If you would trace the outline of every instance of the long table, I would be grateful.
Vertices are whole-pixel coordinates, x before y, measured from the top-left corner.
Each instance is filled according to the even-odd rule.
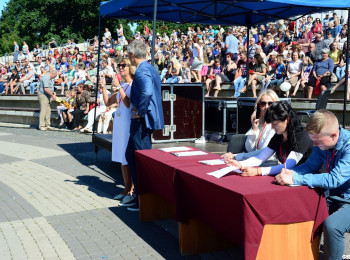
[[[269,176],[249,177],[242,177],[238,174],[232,173],[219,179],[207,174],[225,166],[209,166],[198,163],[199,160],[216,159],[220,156],[210,153],[201,156],[179,157],[155,149],[136,152],[140,201],[140,221],[150,221],[158,219],[174,217],[179,223],[180,253],[200,253],[201,251],[221,249],[235,245],[244,246],[245,259],[318,259],[318,240],[313,240],[319,233],[321,225],[328,215],[327,205],[322,190],[312,189],[303,186],[297,187],[288,187],[272,184],[273,178]]]

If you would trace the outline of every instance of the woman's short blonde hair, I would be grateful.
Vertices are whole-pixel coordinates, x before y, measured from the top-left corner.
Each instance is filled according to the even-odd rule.
[[[121,62],[124,62],[128,65],[131,76],[134,76],[135,75],[136,67],[131,65],[131,63],[129,59],[128,58],[124,58]]]

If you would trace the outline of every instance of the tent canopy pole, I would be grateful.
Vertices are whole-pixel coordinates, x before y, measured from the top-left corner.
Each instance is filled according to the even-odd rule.
[[[348,84],[349,78],[348,80],[349,68],[349,50],[350,32],[350,27],[349,29],[350,21],[350,9],[348,9],[348,29],[346,51],[346,61],[345,74],[344,99],[343,117],[343,127],[345,128],[346,107],[347,96],[348,88]]]
[[[99,78],[100,66],[100,58],[101,40],[101,17],[99,14],[99,22],[98,39],[98,50],[97,67],[97,80],[95,90],[96,96],[95,103],[94,118],[93,131],[93,135],[95,134],[95,130],[96,116],[97,101],[98,90],[99,82],[100,76]]]
[[[155,60],[154,61],[155,55],[155,49],[156,33],[156,29],[157,13],[157,0],[154,1],[154,6],[153,23],[153,29],[152,40],[151,57],[152,61],[151,62],[152,66],[154,66]]]

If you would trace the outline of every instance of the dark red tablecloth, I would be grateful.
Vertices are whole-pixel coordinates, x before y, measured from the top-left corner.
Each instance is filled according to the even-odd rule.
[[[214,159],[218,158],[218,155],[209,153],[206,155],[183,157],[178,157],[167,152],[163,152],[156,149],[144,150],[136,151],[135,153],[138,175],[138,193],[141,194],[151,192],[155,193],[173,203],[176,204],[175,193],[176,169],[179,169],[183,167],[192,167],[201,165],[197,161]],[[192,150],[197,150],[199,149],[192,148]]]
[[[177,221],[185,222],[192,218],[200,220],[214,228],[237,244],[243,246],[245,250],[245,259],[255,259],[261,239],[263,229],[265,224],[294,223],[315,220],[313,232],[317,229],[328,216],[328,212],[325,199],[321,190],[316,190],[305,187],[288,187],[271,184],[273,178],[268,176],[248,177],[242,177],[237,174],[230,174],[219,179],[206,174],[224,166],[209,166],[198,163],[199,160],[214,159],[220,156],[212,154],[206,156],[184,157],[179,157],[156,150],[138,151],[136,155],[139,175],[139,193],[154,192],[176,204]]]

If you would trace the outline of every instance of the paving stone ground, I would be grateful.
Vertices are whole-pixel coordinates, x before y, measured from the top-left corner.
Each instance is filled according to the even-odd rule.
[[[120,166],[110,160],[111,154],[101,149],[96,156],[91,141],[91,136],[77,133],[53,131],[42,132],[31,128],[0,127],[0,260],[53,259],[69,260],[74,259],[185,259],[242,259],[242,248],[193,256],[181,256],[178,249],[177,224],[174,220],[166,220],[147,223],[140,223],[137,213],[127,211],[125,207],[119,207],[117,202],[112,197],[123,190]],[[215,152],[222,152],[226,149],[225,145],[219,145]]]
[[[120,207],[112,197],[123,190],[120,166],[110,161],[111,153],[101,150],[95,155],[90,135],[68,132],[50,131],[42,132],[32,128],[17,128],[0,125],[0,260],[79,259],[143,259],[231,259],[238,260],[243,259],[243,249],[238,248],[192,256],[180,256],[178,248],[177,223],[173,220],[167,220],[144,223],[140,223],[137,213],[127,211],[125,207]],[[223,153],[227,149],[225,144],[208,143],[195,145],[199,148],[216,153]],[[350,239],[347,235],[346,252],[350,257]],[[158,144],[153,147],[165,146]]]

